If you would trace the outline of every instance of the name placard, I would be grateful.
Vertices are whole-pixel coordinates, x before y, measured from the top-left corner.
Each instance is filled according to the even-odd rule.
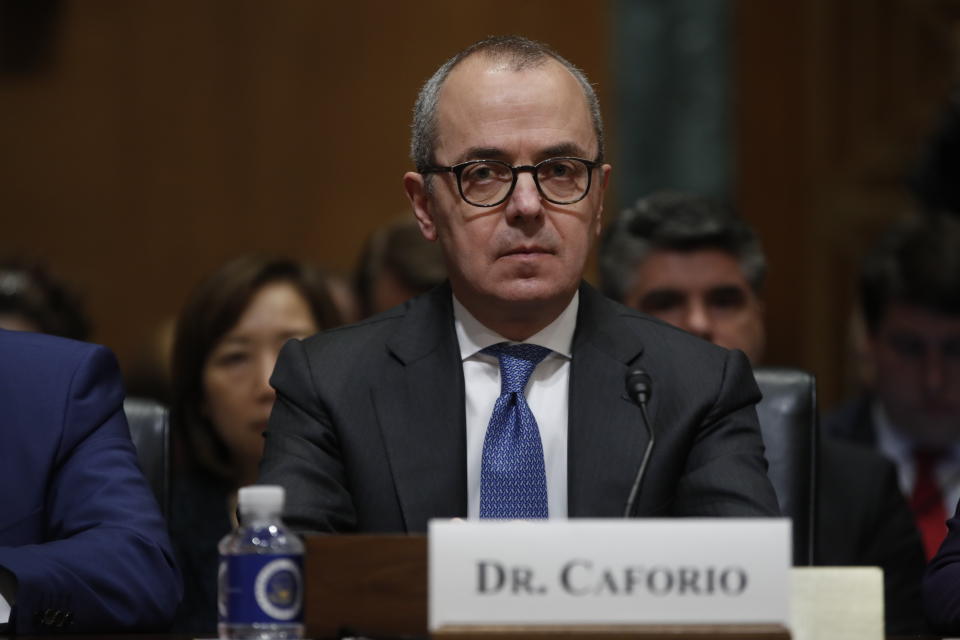
[[[710,624],[789,624],[789,571],[791,560],[791,535],[789,519],[641,519],[633,520],[580,520],[525,522],[469,521],[431,521],[429,527],[429,624],[431,632],[445,626],[483,625]]]

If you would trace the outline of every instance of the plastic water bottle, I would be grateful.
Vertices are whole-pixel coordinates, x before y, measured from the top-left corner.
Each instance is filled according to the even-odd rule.
[[[220,559],[218,581],[218,630],[220,639],[245,640],[264,640],[295,639],[303,637],[302,610],[304,586],[302,568],[304,547],[302,542],[283,525],[281,518],[285,496],[283,486],[246,486],[239,490],[238,503],[240,515],[240,526],[221,540],[218,547]]]

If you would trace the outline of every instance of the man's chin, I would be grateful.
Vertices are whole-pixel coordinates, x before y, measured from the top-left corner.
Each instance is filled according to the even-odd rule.
[[[494,290],[494,296],[503,302],[515,304],[543,304],[564,299],[569,300],[577,287],[561,286],[556,283],[537,278],[520,278],[503,283]]]

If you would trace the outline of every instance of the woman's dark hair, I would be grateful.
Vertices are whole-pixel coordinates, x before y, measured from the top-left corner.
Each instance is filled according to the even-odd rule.
[[[36,327],[40,332],[84,341],[90,338],[90,323],[84,312],[80,299],[75,292],[57,279],[39,262],[23,260],[0,261],[0,313],[20,316]]]
[[[278,282],[290,283],[299,291],[308,305],[318,328],[324,330],[338,325],[341,321],[329,295],[326,278],[320,270],[303,262],[288,259],[257,256],[244,256],[227,263],[200,284],[194,291],[181,312],[176,329],[173,348],[172,369],[173,399],[172,422],[186,457],[207,470],[226,479],[232,479],[234,475],[228,450],[209,420],[203,413],[203,371],[210,353],[221,339],[235,326],[257,292],[266,285]]]

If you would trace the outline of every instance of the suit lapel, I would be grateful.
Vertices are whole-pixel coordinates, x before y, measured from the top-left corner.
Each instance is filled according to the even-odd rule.
[[[405,317],[387,346],[393,358],[379,383],[373,386],[372,394],[391,471],[407,531],[425,531],[427,520],[432,517],[467,517],[466,477],[466,440],[462,365],[454,327],[450,289],[444,286],[412,302]]]
[[[631,365],[636,364],[644,348],[639,337],[622,326],[617,307],[586,284],[580,289],[580,307],[572,352],[568,425],[568,513],[570,517],[618,517],[622,515],[628,493],[648,439],[639,409],[627,396],[625,390],[625,376]],[[655,420],[657,395],[653,393],[648,409],[651,420]]]

